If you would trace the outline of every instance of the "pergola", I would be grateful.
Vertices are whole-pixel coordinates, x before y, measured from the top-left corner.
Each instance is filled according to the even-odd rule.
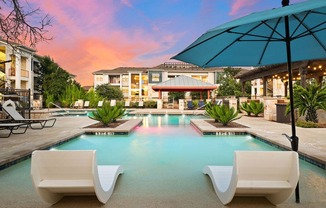
[[[165,81],[153,86],[152,87],[153,90],[158,91],[159,95],[159,99],[162,99],[162,92],[165,91],[173,91],[171,92],[178,91],[186,92],[191,91],[199,91],[200,93],[200,98],[202,101],[202,92],[207,91],[208,99],[210,99],[210,91],[213,90],[217,89],[217,86],[212,84],[195,79],[187,76],[182,75],[175,78]]]
[[[268,79],[281,79],[284,84],[285,88],[285,95],[287,95],[288,74],[287,69],[287,64],[276,64],[278,65],[273,65],[262,67],[255,69],[249,71],[243,74],[236,76],[242,84],[244,93],[244,82],[262,78],[264,87],[263,92],[263,96],[266,96],[267,92],[267,83],[266,85]],[[300,81],[301,86],[305,87],[306,79],[315,78],[319,83],[322,82],[323,76],[326,76],[326,58],[321,60],[313,60],[296,62],[292,63],[293,77],[293,81]]]

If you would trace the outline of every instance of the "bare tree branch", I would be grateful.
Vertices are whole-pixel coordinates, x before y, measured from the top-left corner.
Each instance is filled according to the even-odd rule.
[[[32,47],[35,47],[37,43],[44,41],[52,40],[52,37],[48,37],[46,36],[48,32],[47,28],[51,25],[51,19],[48,14],[42,16],[39,8],[35,9],[31,8],[29,4],[24,7],[22,7],[18,0],[0,0],[0,38],[11,44],[16,43],[14,44],[25,45]]]

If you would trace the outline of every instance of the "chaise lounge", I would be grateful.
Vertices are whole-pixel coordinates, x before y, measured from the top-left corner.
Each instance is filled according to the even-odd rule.
[[[41,198],[46,202],[53,204],[57,203],[62,197],[70,195],[96,195],[99,201],[105,204],[109,199],[113,192],[116,181],[119,175],[123,173],[121,166],[117,165],[97,165],[96,158],[96,150],[67,150],[59,151],[39,150],[32,153],[31,172],[34,187]]]
[[[24,123],[1,123],[0,121],[0,132],[1,130],[10,131],[6,134],[0,134],[0,138],[6,138],[10,137],[11,134],[24,134],[26,131],[28,127],[28,125]],[[24,130],[20,131],[16,131],[19,129],[21,128]]]
[[[299,168],[298,153],[291,151],[235,151],[234,162],[234,166],[208,166],[204,168],[203,173],[209,175],[213,184],[216,193],[221,202],[225,205],[231,202],[234,196],[262,196],[267,198],[272,204],[277,205],[282,203],[292,196],[299,179]]]
[[[41,129],[46,128],[53,127],[56,121],[56,118],[40,119],[26,119],[20,114],[16,111],[15,106],[11,100],[7,100],[2,107],[3,110],[17,123],[23,123],[27,124],[33,129]],[[33,127],[35,126],[31,125],[36,123],[40,125],[39,127]],[[48,123],[49,121],[49,125]]]

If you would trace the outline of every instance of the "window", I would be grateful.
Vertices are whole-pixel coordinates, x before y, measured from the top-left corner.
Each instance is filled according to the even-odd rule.
[[[109,83],[112,84],[120,84],[120,75],[109,75]]]

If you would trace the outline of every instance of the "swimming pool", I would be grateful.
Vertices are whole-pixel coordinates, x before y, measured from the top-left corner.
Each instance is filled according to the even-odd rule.
[[[160,202],[169,202],[171,206],[162,207],[177,207],[181,204],[185,207],[202,207],[206,204],[212,204],[216,205],[219,201],[212,187],[210,180],[202,172],[203,167],[207,165],[232,165],[234,150],[252,150],[256,151],[263,150],[279,151],[279,150],[260,141],[249,135],[202,136],[193,128],[189,124],[190,119],[195,119],[200,117],[168,115],[143,115],[143,125],[137,128],[132,134],[115,136],[107,135],[82,135],[53,149],[67,150],[76,149],[97,149],[98,164],[112,165],[117,164],[124,166],[125,172],[118,180],[113,196],[106,205],[110,207],[121,207],[121,201],[129,201],[138,205],[133,207],[140,207],[147,203],[151,203],[152,207],[159,207]],[[1,191],[1,201],[4,199],[7,204],[16,197],[24,196],[24,200],[34,200],[38,203],[43,203],[32,190],[29,173],[30,169],[30,159],[0,172],[0,189],[6,190],[6,186],[10,191]],[[311,183],[307,190],[319,187],[326,183],[326,175],[324,171],[300,160],[300,168],[304,178]],[[320,190],[321,198],[326,190]],[[317,197],[314,192],[313,197]]]

